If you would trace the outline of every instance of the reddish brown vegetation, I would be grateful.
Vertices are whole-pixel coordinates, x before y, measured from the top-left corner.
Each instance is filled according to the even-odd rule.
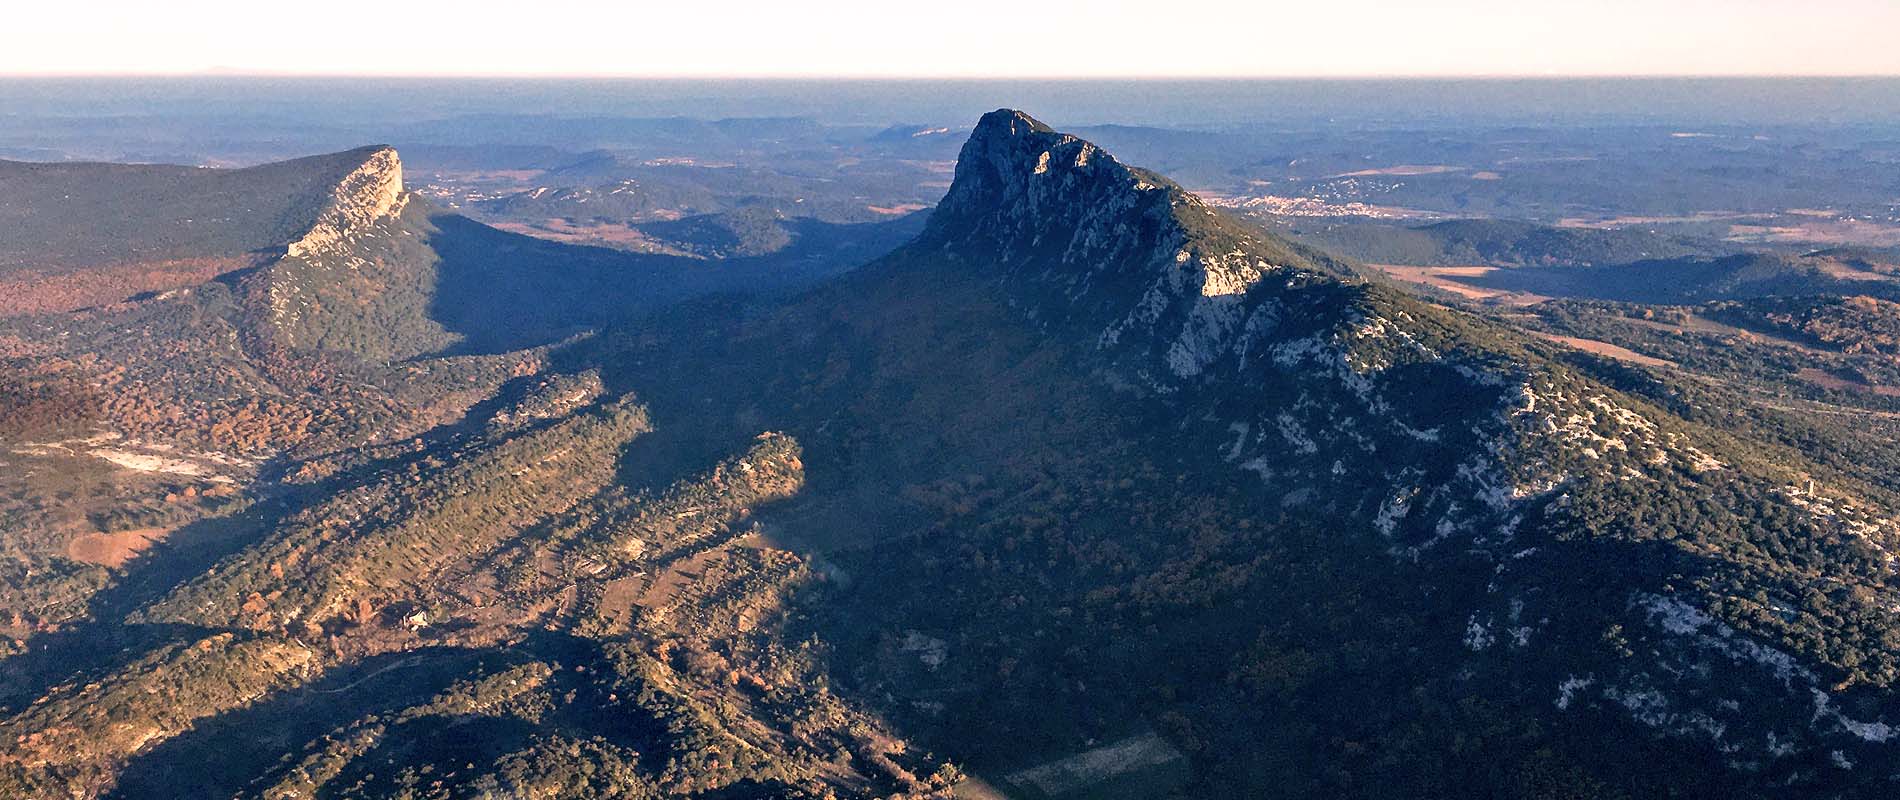
[[[0,277],[0,317],[37,313],[70,311],[122,301],[143,293],[158,292],[200,284],[218,276],[257,265],[258,259],[251,256],[185,259],[96,266],[83,269],[48,272],[21,270]]]
[[[0,440],[19,440],[84,429],[103,414],[104,400],[101,393],[79,375],[53,367],[37,374],[29,374],[0,365],[0,408],[6,411],[0,415]]]
[[[1633,363],[1656,367],[1674,366],[1674,362],[1642,354],[1614,344],[1597,340],[1539,332],[1537,335],[1544,339],[1595,354]]]
[[[170,533],[169,529],[157,528],[146,528],[112,533],[90,533],[75,538],[68,544],[67,555],[76,561],[116,568],[121,566]]]

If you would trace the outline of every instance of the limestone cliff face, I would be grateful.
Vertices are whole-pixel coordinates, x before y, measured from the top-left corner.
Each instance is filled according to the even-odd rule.
[[[1011,282],[1057,293],[1036,303],[1037,319],[1078,321],[1098,330],[1103,348],[1115,352],[1151,389],[1166,393],[1203,374],[1218,351],[1243,332],[1247,292],[1268,275],[1298,276],[1337,265],[1317,263],[1286,245],[1238,226],[1171,181],[1122,163],[1090,142],[1054,130],[1019,111],[1001,110],[983,116],[961,153],[953,184],[917,245],[1006,274]]]
[[[1000,110],[983,116],[960,153],[953,184],[934,214],[925,239],[959,251],[1001,256],[1007,262],[1034,255],[1054,254],[1064,263],[1096,262],[1146,254],[1175,232],[1169,229],[1170,186],[1146,180],[1089,142],[1055,131],[1019,111]]]
[[[1125,165],[1087,140],[1056,132],[1020,111],[1001,110],[984,115],[961,152],[953,184],[932,218],[921,244],[961,258],[998,263],[1021,280],[1060,284],[1071,301],[1087,312],[1128,314],[1127,299],[1146,298],[1145,316],[1177,303],[1195,304],[1194,298],[1237,294],[1257,279],[1271,260],[1267,255],[1230,250],[1228,239],[1243,243],[1246,235],[1230,230],[1199,199],[1162,177]],[[1234,234],[1217,241],[1197,235],[1196,222]]]
[[[375,361],[399,360],[449,346],[457,339],[434,320],[429,307],[436,290],[438,258],[427,242],[432,230],[428,203],[416,202],[403,190],[401,161],[395,149],[380,145],[333,156],[344,168],[313,197],[313,221],[303,234],[286,245],[283,257],[246,278],[242,286],[251,313],[253,341],[262,346],[296,352],[324,352],[349,354]]]
[[[396,150],[383,146],[370,149],[360,165],[345,175],[324,200],[315,222],[305,234],[286,246],[286,255],[293,257],[311,256],[335,250],[346,242],[352,233],[378,221],[399,214],[406,199],[403,189],[401,161]]]

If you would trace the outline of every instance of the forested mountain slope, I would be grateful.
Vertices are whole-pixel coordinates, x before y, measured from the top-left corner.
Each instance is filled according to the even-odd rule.
[[[1445,795],[1476,774],[1507,795],[1561,773],[1559,784],[1641,796],[1705,783],[1720,793],[1774,785],[1834,786],[1884,771],[1894,652],[1887,616],[1892,499],[1868,485],[1808,486],[1800,454],[1692,424],[1577,373],[1536,338],[1354,278],[1350,266],[1234,224],[1170,183],[1016,113],[998,112],[981,122],[961,157],[957,180],[918,242],[787,307],[741,309],[727,328],[607,354],[584,349],[613,382],[648,388],[657,412],[768,421],[806,444],[813,478],[786,521],[786,538],[833,546],[856,584],[831,606],[838,632],[884,626],[860,657],[884,666],[910,630],[964,645],[974,663],[898,679],[863,666],[858,675],[876,690],[944,709],[917,730],[1017,730],[1032,738],[1065,729],[1075,744],[1127,732],[1132,720],[1171,720],[1202,746],[1201,780],[1237,780],[1275,763],[1315,791],[1376,793],[1390,781]],[[1615,766],[1632,741],[1678,748],[1680,773],[1629,774]],[[1490,730],[1482,752],[1402,731]],[[1111,707],[1089,722],[1024,709]],[[1288,749],[1269,757],[1245,751],[1270,730]],[[702,371],[683,387],[662,377],[683,362]],[[1287,740],[1293,720],[1321,726]],[[1284,765],[1320,756],[1314,774]]]

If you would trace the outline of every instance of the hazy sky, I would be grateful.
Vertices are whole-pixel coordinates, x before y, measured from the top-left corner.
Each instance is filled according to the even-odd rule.
[[[27,0],[0,12],[0,73],[180,73],[210,69],[321,74],[637,75],[733,76],[1298,76],[1722,74],[1900,74],[1900,0],[1420,0],[1160,0],[1087,2],[1004,0],[674,0],[461,2],[210,0],[72,0],[52,3]]]

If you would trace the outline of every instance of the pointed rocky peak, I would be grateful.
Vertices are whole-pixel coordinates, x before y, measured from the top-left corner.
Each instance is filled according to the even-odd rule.
[[[396,150],[386,145],[361,148],[332,156],[343,171],[329,190],[319,200],[320,206],[313,224],[303,235],[287,245],[285,254],[292,257],[314,256],[336,249],[355,231],[381,220],[395,216],[404,204],[401,161]]]
[[[1069,278],[1089,273],[1095,283],[1111,274],[1146,281],[1163,272],[1212,268],[1207,282],[1222,294],[1235,293],[1269,267],[1290,267],[1346,275],[1350,269],[1327,257],[1232,220],[1164,176],[1122,162],[1092,142],[1056,130],[1021,111],[1002,109],[983,115],[962,148],[951,185],[917,244],[971,262],[987,262],[1011,268],[1033,265],[1045,270],[1059,264]]]
[[[952,185],[910,253],[950,259],[974,273],[992,275],[1007,284],[1012,303],[1042,323],[1073,323],[1098,337],[1105,349],[1157,386],[1201,375],[1223,350],[1233,346],[1255,303],[1248,297],[1270,275],[1283,284],[1313,279],[1336,286],[1348,270],[1327,257],[1235,222],[1165,177],[1124,164],[1091,142],[1055,130],[1020,111],[1004,109],[984,115],[962,149]],[[1342,321],[1347,313],[1327,299],[1326,317]]]
[[[1011,258],[1049,252],[1067,261],[1111,259],[1128,256],[1130,247],[1156,248],[1177,234],[1170,220],[1173,207],[1198,203],[1177,186],[1153,174],[1124,165],[1092,143],[1055,130],[1020,111],[1002,109],[983,116],[961,150],[953,184],[933,215],[924,239],[934,244],[972,255],[997,253]]]

